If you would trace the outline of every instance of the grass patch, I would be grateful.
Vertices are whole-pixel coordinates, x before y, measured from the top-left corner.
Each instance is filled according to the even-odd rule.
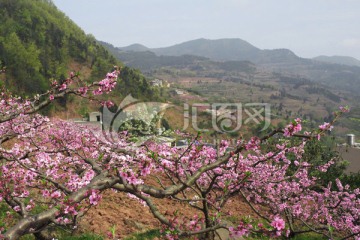
[[[71,236],[69,235],[62,234],[54,239],[63,240],[101,240],[105,239],[101,236],[89,233],[83,233],[85,234]],[[34,236],[31,233],[20,238],[20,240],[35,240]]]
[[[101,236],[93,234],[86,233],[81,235],[75,236],[69,236],[61,237],[61,239],[66,240],[101,240],[105,239]]]
[[[360,122],[360,119],[358,118],[350,117],[349,119],[352,121]]]
[[[307,233],[305,234],[301,234],[296,236],[291,239],[295,240],[325,240],[329,239],[321,235],[314,233]]]
[[[123,239],[126,240],[151,240],[157,237],[161,237],[161,234],[159,230],[157,229],[152,229],[154,230],[149,230],[145,232],[141,233],[136,233],[132,235],[125,238]]]

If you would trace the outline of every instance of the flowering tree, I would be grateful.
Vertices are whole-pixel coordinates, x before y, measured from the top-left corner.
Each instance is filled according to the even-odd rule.
[[[331,190],[331,183],[318,190],[317,179],[309,174],[310,169],[326,172],[333,162],[329,162],[320,166],[314,166],[302,160],[304,147],[309,139],[319,139],[322,134],[331,129],[333,122],[324,124],[312,132],[301,132],[301,120],[297,119],[283,129],[278,129],[261,138],[254,137],[249,140],[239,140],[235,150],[229,151],[229,142],[223,140],[216,149],[202,144],[198,135],[185,150],[149,142],[139,147],[133,146],[127,139],[126,133],[105,133],[59,120],[51,120],[35,113],[57,98],[72,94],[93,99],[97,95],[111,91],[115,87],[118,70],[108,74],[104,80],[88,84],[81,81],[73,74],[61,83],[53,82],[52,88],[47,92],[32,99],[22,99],[11,96],[9,92],[3,91],[0,106],[0,201],[18,214],[12,225],[1,228],[4,239],[17,239],[24,234],[33,234],[39,239],[48,239],[43,230],[50,226],[74,226],[79,218],[92,206],[99,203],[105,190],[109,189],[125,193],[146,205],[163,226],[163,233],[169,239],[192,236],[207,239],[213,238],[218,228],[227,228],[232,236],[255,234],[274,236],[292,236],[310,231],[325,235],[332,239],[334,235],[347,238],[360,236],[359,190],[350,191],[348,186],[342,186],[341,182],[336,180],[337,190]],[[221,221],[226,214],[224,207],[230,199],[244,199],[258,217],[241,217],[241,212],[232,213],[240,218],[237,226],[228,226]],[[185,203],[194,208],[196,215],[191,219],[159,211],[154,201],[157,198],[166,198]],[[348,108],[343,108],[335,114],[334,122]],[[158,179],[157,184],[148,184],[150,176]],[[100,103],[111,105],[108,101]],[[111,134],[118,134],[115,139]]]

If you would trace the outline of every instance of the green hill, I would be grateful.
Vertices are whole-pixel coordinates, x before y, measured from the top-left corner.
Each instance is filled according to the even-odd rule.
[[[131,51],[128,47],[134,46],[134,45],[124,48],[118,48],[108,43],[104,42],[100,42],[103,46],[109,50],[115,57],[123,62],[127,65],[139,69],[145,73],[149,73],[154,70],[165,67],[180,68],[182,69],[187,68],[192,71],[201,71],[205,69],[210,69],[216,71],[232,71],[232,70],[248,72],[254,71],[255,67],[251,62],[247,61],[226,61],[226,62],[210,60],[209,58],[191,55],[171,56],[162,55],[158,56],[154,52],[141,50],[137,51],[133,47]]]
[[[199,39],[189,41],[167,47],[159,48],[146,48],[145,46],[133,45],[127,47],[117,48],[118,53],[116,57],[129,63],[129,65],[138,67],[141,69],[146,69],[150,67],[168,66],[169,61],[164,61],[164,59],[172,61],[171,57],[179,57],[174,59],[179,63],[181,58],[189,60],[189,54],[194,56],[191,58],[200,57],[207,58],[211,61],[218,62],[229,62],[238,63],[238,61],[248,61],[255,64],[256,67],[260,67],[268,71],[283,74],[297,75],[333,88],[351,92],[358,95],[360,88],[360,66],[357,65],[358,61],[350,57],[325,57],[310,59],[298,57],[291,50],[285,49],[277,49],[267,50],[260,49],[241,39],[219,39],[215,40]],[[157,64],[151,64],[150,59],[154,59]],[[147,52],[143,52],[145,48]]]
[[[116,59],[103,46],[102,47],[92,35],[88,35],[62,12],[58,10],[51,0],[0,0],[0,60],[2,65],[6,67],[6,74],[4,80],[6,87],[19,94],[26,95],[45,91],[49,85],[51,78],[62,79],[68,76],[69,71],[79,71],[85,80],[91,80],[103,78],[106,73],[115,65],[124,65]],[[134,97],[149,98],[156,97],[157,93],[155,89],[150,88],[145,79],[140,72],[124,67],[121,76],[120,84],[114,94],[119,97],[129,93],[130,88]],[[142,86],[143,91],[138,90],[136,86]]]
[[[159,48],[153,48],[151,49],[139,44],[136,44],[125,47],[119,48],[119,50],[136,52],[147,51],[153,52],[159,56],[171,56],[194,55],[208,58],[215,61],[250,61],[256,64],[277,63],[298,63],[305,60],[297,56],[291,51],[287,49],[262,50],[241,39],[236,38],[230,39],[223,39],[211,40],[203,38],[189,41],[167,47]]]
[[[143,45],[139,44],[134,44],[130,45],[121,49],[124,51],[128,51],[139,52],[150,51],[150,49]]]
[[[62,78],[66,77],[71,66],[82,65],[91,69],[90,79],[101,77],[108,69],[116,63],[116,59],[111,55],[97,43],[94,37],[87,35],[67,17],[61,12],[56,7],[51,1],[45,0],[0,0],[0,30],[1,34],[0,39],[0,59],[7,69],[6,84],[13,87],[16,92],[29,93],[40,92],[46,89],[49,83],[48,78]]]

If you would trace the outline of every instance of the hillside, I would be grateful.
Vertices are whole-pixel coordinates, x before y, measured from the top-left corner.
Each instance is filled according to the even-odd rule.
[[[357,59],[352,57],[346,56],[316,56],[318,57],[314,57],[313,60],[330,63],[346,65],[351,66],[356,66],[360,67],[360,60]]]
[[[131,51],[138,52],[145,51],[149,51],[151,50],[143,45],[139,44],[132,44],[132,45],[125,47],[121,48],[121,50],[126,51]]]
[[[120,48],[119,49],[123,51],[150,51],[159,56],[171,56],[192,55],[205,57],[215,61],[250,61],[254,63],[271,63],[294,62],[298,62],[302,60],[292,52],[286,49],[262,50],[241,39],[220,39],[216,40],[200,39],[189,41],[168,47],[158,48],[153,48],[151,49],[144,46],[138,47],[131,46]]]
[[[149,56],[156,62],[156,57],[192,55],[199,57],[204,57],[216,62],[239,61],[249,61],[253,63],[257,66],[265,69],[270,72],[283,73],[293,75],[298,75],[302,77],[334,88],[352,92],[357,95],[360,90],[360,67],[355,65],[353,59],[346,57],[334,57],[329,60],[329,58],[313,59],[302,58],[295,55],[291,50],[285,49],[262,50],[241,39],[220,39],[216,40],[198,39],[168,47],[151,49],[143,46],[137,50],[131,46],[122,48],[114,48],[113,52],[118,52],[116,55],[118,59],[124,59],[124,61],[130,60],[129,65],[138,67],[143,70],[146,70],[142,64],[145,58],[139,57],[147,54],[146,59],[150,62]],[[151,56],[150,52],[156,54]],[[146,52],[141,50],[146,48]],[[128,51],[130,47],[132,50]]]
[[[29,93],[40,92],[47,88],[49,84],[48,78],[64,78],[68,73],[70,67],[80,65],[91,69],[91,73],[87,77],[91,79],[102,77],[102,75],[118,61],[96,42],[95,38],[87,35],[49,1],[45,0],[20,0],[16,1],[0,0],[0,19],[1,23],[0,28],[1,35],[0,40],[0,60],[7,69],[7,85],[14,87],[16,92]]]
[[[309,59],[297,58],[297,61],[286,60],[285,53],[291,51],[283,50],[260,50],[249,44],[244,44],[252,51],[268,52],[273,60],[278,57],[278,61],[270,61],[266,63],[259,63],[255,64],[249,61],[215,60],[204,56],[186,55],[180,55],[180,52],[173,52],[176,56],[157,55],[152,48],[148,51],[126,51],[122,48],[117,48],[109,44],[102,43],[120,60],[128,65],[139,69],[151,77],[165,80],[171,84],[169,99],[177,103],[222,102],[239,102],[243,103],[254,102],[262,102],[271,103],[274,125],[280,124],[285,119],[290,119],[299,116],[309,120],[313,126],[331,118],[332,113],[338,105],[350,105],[352,109],[349,119],[342,119],[342,125],[338,130],[340,135],[349,131],[359,133],[360,129],[358,123],[360,116],[358,109],[358,102],[360,98],[358,91],[360,87],[360,67],[326,63]],[[171,112],[168,116],[170,122],[180,129],[183,125],[177,120],[182,116],[177,116],[175,112]],[[171,95],[171,89],[183,89],[187,93],[177,96]],[[200,41],[194,40],[193,45],[201,49]],[[203,117],[200,122],[205,126],[209,120]],[[186,48],[183,53],[188,53]],[[240,44],[245,42],[236,41]],[[228,41],[218,41],[223,43]]]
[[[51,79],[64,79],[72,71],[80,72],[80,77],[88,81],[102,79],[107,72],[112,69],[114,65],[124,65],[95,40],[92,35],[88,35],[62,12],[58,10],[51,0],[0,0],[0,59],[1,65],[6,66],[6,75],[3,81],[7,88],[21,95],[28,95],[45,91],[48,87]],[[119,97],[129,93],[130,88],[133,95],[144,99],[158,96],[157,90],[150,87],[142,74],[132,69],[125,67],[122,72],[120,82],[112,96]],[[70,101],[64,100],[61,104],[62,106]],[[136,88],[140,85],[142,90]]]
[[[157,55],[178,56],[188,54],[200,56],[207,57],[214,60],[246,60],[252,59],[258,55],[261,50],[255,47],[247,42],[240,39],[222,39],[216,40],[198,39],[171,46],[169,47],[152,49]]]
[[[143,73],[148,73],[156,69],[164,67],[183,68],[187,68],[192,71],[196,70],[200,71],[208,69],[210,70],[229,71],[234,70],[238,71],[240,70],[250,72],[255,70],[255,65],[248,61],[231,61],[221,62],[215,61],[205,57],[190,55],[173,56],[157,55],[153,52],[149,51],[126,51],[122,48],[117,48],[110,44],[103,42],[99,42],[106,48],[116,57],[127,65],[136,68],[140,69]]]

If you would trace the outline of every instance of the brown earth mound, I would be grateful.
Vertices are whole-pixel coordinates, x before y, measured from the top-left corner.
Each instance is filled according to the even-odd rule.
[[[116,193],[109,191],[103,194],[103,198],[99,205],[92,208],[89,211],[79,222],[79,232],[92,232],[103,236],[106,238],[107,234],[115,227],[117,237],[121,239],[126,236],[130,235],[137,232],[143,232],[150,229],[160,229],[162,224],[154,217],[148,208],[144,206],[136,200],[129,198],[125,193]],[[190,219],[197,212],[188,205],[171,199],[157,199],[155,202],[162,214],[171,213],[178,210],[180,216],[186,216]],[[240,198],[235,198],[230,200],[225,209],[237,217],[243,216],[254,215],[254,214],[247,204],[243,202]]]

